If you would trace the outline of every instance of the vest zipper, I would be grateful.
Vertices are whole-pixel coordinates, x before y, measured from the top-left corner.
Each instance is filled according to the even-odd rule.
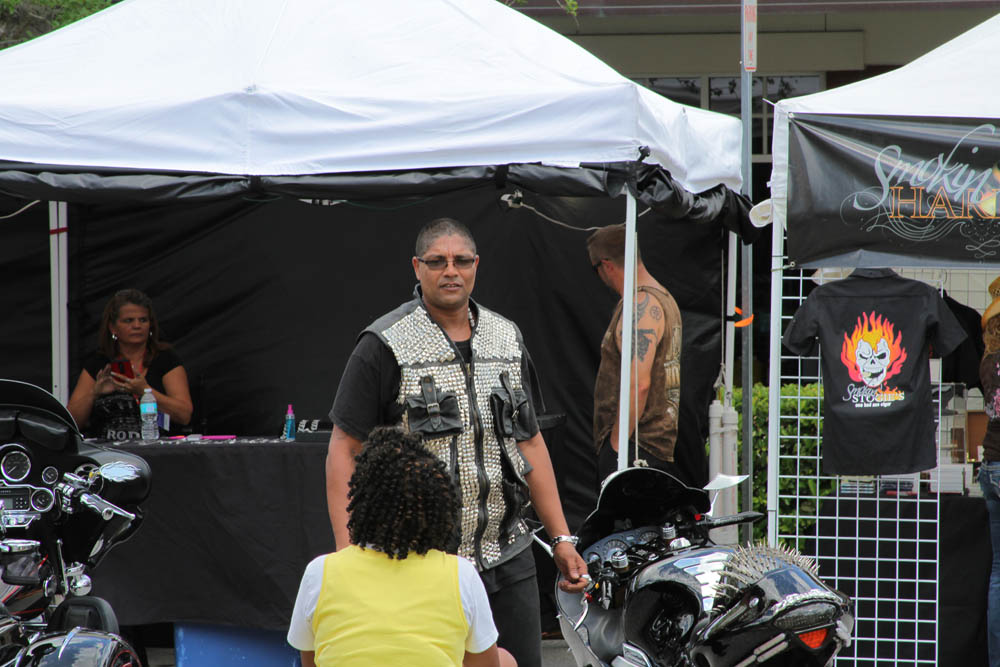
[[[473,429],[474,437],[477,483],[479,490],[477,521],[477,527],[474,535],[473,548],[478,570],[488,569],[482,554],[482,538],[488,522],[488,511],[489,483],[485,470],[483,446],[483,431],[475,385],[472,360],[466,363],[455,343],[440,324],[429,318],[440,330],[449,343],[466,379],[466,387],[469,404],[470,419]],[[474,360],[473,342],[478,324],[477,320],[475,324],[470,323],[470,337],[469,341],[471,355]]]
[[[466,374],[467,390],[470,402],[470,415],[474,432],[475,452],[477,479],[479,490],[479,503],[476,532],[474,539],[474,549],[478,567],[482,570],[487,568],[482,556],[482,538],[488,522],[488,509],[489,483],[485,471],[482,427],[474,381],[473,361],[466,365],[463,361],[462,368]]]

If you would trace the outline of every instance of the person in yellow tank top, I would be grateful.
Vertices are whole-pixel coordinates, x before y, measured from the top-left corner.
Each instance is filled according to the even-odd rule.
[[[387,426],[373,429],[358,456],[349,484],[349,529],[352,545],[335,553],[319,556],[307,566],[299,589],[288,633],[288,643],[301,652],[303,667],[344,667],[379,665],[493,667],[517,667],[511,655],[496,646],[497,633],[484,586],[472,562],[452,554],[457,546],[458,492],[444,464],[421,444],[420,437]]]

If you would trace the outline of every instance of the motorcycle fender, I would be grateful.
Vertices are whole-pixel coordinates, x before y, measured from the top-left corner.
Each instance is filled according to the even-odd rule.
[[[17,667],[64,667],[84,665],[91,667],[140,667],[140,663],[133,650],[118,635],[79,628],[70,632],[44,635],[22,651],[16,663]]]

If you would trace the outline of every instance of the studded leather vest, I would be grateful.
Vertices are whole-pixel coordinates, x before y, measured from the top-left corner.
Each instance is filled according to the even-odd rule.
[[[397,401],[403,406],[402,425],[405,430],[422,433],[425,445],[449,467],[460,490],[460,554],[474,562],[480,570],[491,568],[515,556],[530,544],[530,533],[521,516],[529,501],[525,475],[531,468],[520,452],[514,437],[499,437],[493,416],[504,393],[500,377],[506,371],[505,379],[518,392],[521,388],[521,337],[516,325],[499,315],[470,302],[473,313],[478,313],[471,335],[472,363],[466,364],[454,344],[428,314],[418,296],[378,320],[365,330],[376,334],[393,353],[400,368],[401,380]]]

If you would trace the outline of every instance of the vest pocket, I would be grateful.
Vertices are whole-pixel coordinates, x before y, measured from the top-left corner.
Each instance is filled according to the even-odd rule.
[[[517,464],[511,458],[507,442],[500,440],[498,444],[501,454],[502,482],[502,493],[505,505],[505,510],[500,525],[500,534],[502,538],[512,536],[514,529],[530,503],[530,492],[526,481]],[[525,474],[531,469],[518,451],[517,456],[523,463]],[[516,448],[516,443],[509,445]]]
[[[528,440],[532,435],[531,428],[535,421],[533,407],[525,391],[520,388],[514,389],[509,374],[505,369],[499,376],[499,384],[492,388],[489,399],[489,403],[493,419],[493,425],[498,441],[502,442],[508,438],[512,438],[517,442]]]
[[[463,433],[463,424],[458,399],[454,392],[444,391],[436,387],[432,375],[421,377],[418,394],[410,395],[405,398],[405,407],[407,414],[407,425],[410,432],[418,433],[425,437],[436,438]]]

